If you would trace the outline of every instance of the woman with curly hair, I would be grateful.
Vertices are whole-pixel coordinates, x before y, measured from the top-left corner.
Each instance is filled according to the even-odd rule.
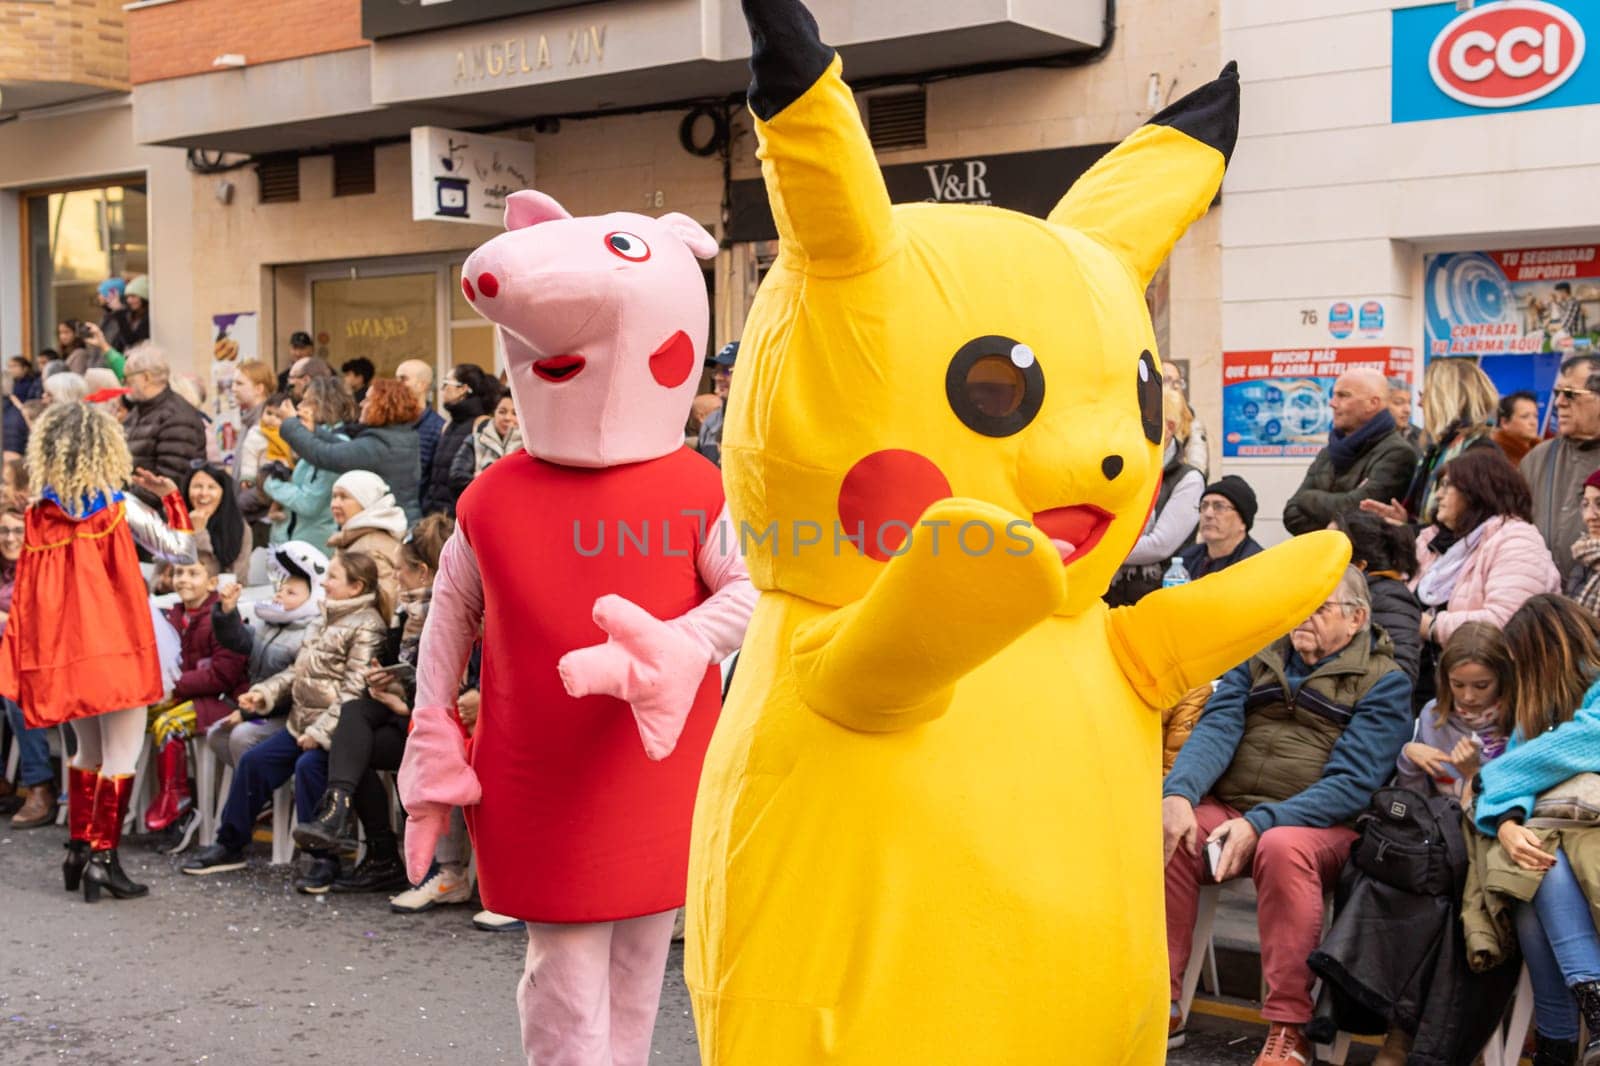
[[[285,419],[280,428],[281,436],[299,457],[315,466],[341,474],[359,469],[378,475],[389,487],[410,523],[422,516],[419,492],[420,466],[420,442],[414,425],[421,413],[419,402],[402,382],[394,379],[375,380],[360,408],[360,422],[349,439],[341,439],[330,429],[309,430],[298,418]]]
[[[0,644],[0,693],[20,703],[30,728],[71,722],[78,748],[69,765],[69,856],[63,864],[64,885],[70,892],[81,885],[86,901],[94,902],[104,890],[119,899],[145,895],[147,888],[131,881],[120,866],[117,849],[146,728],[146,706],[161,700],[169,682],[135,545],[168,562],[188,564],[196,562],[195,534],[183,498],[173,480],[134,469],[119,423],[104,412],[84,404],[56,404],[43,413],[30,440],[28,459],[35,502],[27,509],[22,557],[18,564],[10,617]],[[122,488],[130,483],[160,499],[165,515],[159,515]]]

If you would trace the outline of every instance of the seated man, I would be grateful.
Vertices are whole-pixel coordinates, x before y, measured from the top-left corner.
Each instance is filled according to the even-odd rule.
[[[1411,734],[1410,681],[1393,659],[1388,637],[1370,628],[1370,604],[1364,575],[1352,566],[1328,601],[1286,638],[1225,675],[1163,785],[1167,921],[1172,1007],[1170,1048],[1182,1045],[1184,1021],[1177,1006],[1191,950],[1199,887],[1249,874],[1257,886],[1262,968],[1267,991],[1261,1014],[1272,1024],[1256,1066],[1306,1066],[1314,1056],[1302,1027],[1311,1020],[1313,976],[1305,961],[1321,938],[1324,894],[1331,889],[1357,835],[1348,826],[1392,774],[1392,763]],[[1207,843],[1222,842],[1214,874],[1206,857]]]
[[[1227,475],[1205,489],[1199,505],[1199,542],[1182,549],[1177,555],[1193,580],[1218,571],[1261,552],[1263,548],[1249,534],[1257,511],[1257,499],[1250,485],[1237,475]]]

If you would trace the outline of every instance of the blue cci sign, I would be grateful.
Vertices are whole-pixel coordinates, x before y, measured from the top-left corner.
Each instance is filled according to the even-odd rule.
[[[1470,11],[1459,11],[1453,2],[1392,11],[1392,122],[1404,122],[1600,103],[1600,55],[1587,55],[1590,34],[1600,49],[1600,1],[1588,0],[1480,0]]]

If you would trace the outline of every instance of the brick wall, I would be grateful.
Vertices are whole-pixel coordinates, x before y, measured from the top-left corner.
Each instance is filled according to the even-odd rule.
[[[266,3],[234,0],[178,0],[169,3],[127,12],[132,83],[137,84],[212,71],[214,58],[226,53],[241,54],[250,65],[363,47],[359,0],[272,0]]]
[[[128,88],[128,46],[121,0],[0,0],[0,82],[61,82],[120,90]]]

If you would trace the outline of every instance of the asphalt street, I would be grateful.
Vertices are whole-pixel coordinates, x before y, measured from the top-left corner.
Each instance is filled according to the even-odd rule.
[[[89,905],[60,887],[61,829],[14,831],[0,827],[0,1061],[5,1065],[62,1062],[123,1066],[192,1063],[250,1066],[290,1063],[390,1066],[401,1063],[496,1064],[521,1062],[514,994],[527,942],[521,933],[484,933],[471,927],[472,904],[415,916],[392,915],[383,896],[295,895],[287,868],[270,867],[259,843],[249,870],[206,878],[182,877],[177,860],[125,843],[124,864],[131,876],[152,886],[147,899]],[[661,1066],[692,1066],[698,1062],[692,1019],[682,979],[682,949],[675,945],[668,968],[651,1060]],[[1190,1066],[1250,1065],[1263,1037],[1260,1027],[1196,1016],[1189,1045],[1169,1060]],[[1371,1049],[1356,1049],[1350,1062],[1369,1062]],[[976,1049],[966,1061],[987,1062]],[[1075,1064],[1069,1048],[1059,1062]]]

